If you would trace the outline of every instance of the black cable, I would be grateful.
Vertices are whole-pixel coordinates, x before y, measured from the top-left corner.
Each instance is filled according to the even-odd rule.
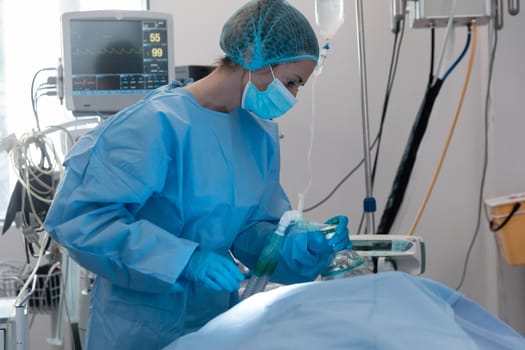
[[[476,226],[465,257],[461,278],[455,290],[459,290],[462,286],[464,282],[468,265],[473,247],[479,233],[483,208],[484,189],[486,180],[486,176],[488,164],[488,150],[489,148],[488,143],[489,139],[488,135],[489,113],[489,104],[491,87],[494,67],[495,57],[497,46],[497,30],[493,28],[494,42],[491,51],[486,94],[485,98],[484,127],[484,154],[481,180],[480,185],[478,201],[478,213]]]
[[[402,18],[398,20],[397,27],[400,27],[400,22],[402,22],[401,29],[401,33],[399,36],[399,31],[396,32],[394,40],[394,44],[392,52],[391,60],[388,77],[387,84],[380,123],[378,135],[378,141],[376,149],[374,163],[371,176],[372,184],[372,188],[373,188],[376,172],[378,162],[378,158],[383,134],[383,130],[390,98],[391,93],[397,69],[399,58],[400,49],[404,34],[405,21]]]
[[[429,79],[427,85],[428,88],[430,88],[432,84],[432,82],[434,78],[434,74],[435,44],[435,28],[433,25],[430,32],[431,34],[431,43],[430,60]]]
[[[496,223],[492,220],[489,221],[491,231],[496,232],[500,230],[505,226],[506,226],[512,217],[514,216],[521,206],[521,202],[516,202],[510,212],[507,216],[500,224],[496,225]]]
[[[422,103],[418,112],[410,134],[400,163],[393,182],[391,191],[387,200],[377,231],[378,234],[389,234],[392,226],[395,220],[404,198],[415,162],[418,150],[428,125],[431,112],[435,101],[439,93],[443,83],[442,79],[437,79],[434,85],[426,90]]]
[[[334,188],[330,193],[321,200],[315,204],[303,210],[303,212],[307,212],[315,209],[326,202],[329,198],[331,198],[334,193],[340,188],[347,179],[355,173],[364,162],[364,159],[360,159],[362,160],[349,172],[345,176]]]

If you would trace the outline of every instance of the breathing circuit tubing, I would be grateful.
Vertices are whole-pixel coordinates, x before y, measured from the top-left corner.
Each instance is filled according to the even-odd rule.
[[[256,263],[253,274],[248,281],[248,282],[240,299],[244,299],[256,293],[264,290],[269,279],[275,270],[279,259],[279,254],[280,248],[284,240],[286,229],[292,224],[302,219],[302,212],[295,210],[291,210],[284,213],[279,222],[277,229],[272,234],[268,242],[263,249]]]

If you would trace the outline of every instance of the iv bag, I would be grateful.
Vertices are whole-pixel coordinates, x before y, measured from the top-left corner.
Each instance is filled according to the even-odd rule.
[[[344,0],[315,0],[315,16],[316,24],[319,30],[322,37],[326,40],[330,40],[336,33],[344,22]]]

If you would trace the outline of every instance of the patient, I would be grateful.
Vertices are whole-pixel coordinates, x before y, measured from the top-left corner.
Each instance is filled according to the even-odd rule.
[[[201,329],[180,338],[168,346],[165,350],[251,349],[256,350],[288,350],[300,346],[301,350],[326,349],[334,350],[343,349],[421,349],[430,350],[457,349],[466,350],[525,349],[525,339],[502,321],[459,293],[437,282],[401,272],[383,272],[383,273],[319,282],[312,282],[283,287],[254,295],[209,322]]]

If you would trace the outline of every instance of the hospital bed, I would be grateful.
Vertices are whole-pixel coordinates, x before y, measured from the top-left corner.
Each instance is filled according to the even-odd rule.
[[[164,350],[203,350],[216,349],[289,350],[300,346],[301,350],[318,349],[382,349],[392,350],[421,349],[430,350],[455,349],[468,350],[525,349],[525,338],[499,319],[461,294],[435,281],[398,271],[391,271],[324,281],[318,281],[287,286],[255,294],[241,302],[228,311],[214,318],[198,331],[185,335],[167,346]]]

